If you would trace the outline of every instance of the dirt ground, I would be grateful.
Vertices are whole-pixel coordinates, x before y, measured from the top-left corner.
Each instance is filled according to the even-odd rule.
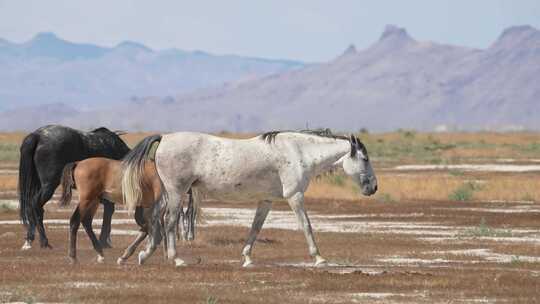
[[[306,303],[539,303],[540,297],[540,171],[536,169],[530,172],[473,171],[468,168],[397,168],[402,165],[482,165],[530,168],[540,165],[540,134],[517,133],[416,134],[409,131],[378,135],[363,135],[367,142],[379,180],[379,192],[370,198],[360,197],[350,181],[337,175],[324,176],[314,181],[307,193],[306,205],[321,253],[330,263],[324,267],[313,267],[304,236],[298,228],[293,214],[285,202],[275,202],[253,251],[254,267],[242,268],[241,251],[255,212],[255,203],[204,200],[205,221],[197,226],[196,240],[190,243],[178,243],[179,256],[191,262],[201,259],[200,263],[178,268],[166,261],[160,247],[146,265],[138,266],[136,254],[123,266],[116,265],[116,260],[135,236],[137,226],[120,206],[113,219],[113,248],[105,251],[105,264],[98,264],[89,239],[81,226],[78,237],[78,265],[71,265],[67,257],[68,221],[75,204],[61,210],[54,201],[46,205],[46,229],[53,249],[40,249],[37,240],[31,250],[20,251],[26,231],[18,220],[17,200],[16,196],[18,145],[24,134],[0,134],[0,186],[0,303],[24,302],[29,303]],[[123,136],[132,145],[146,135],[142,133]],[[94,226],[97,233],[102,225],[96,219]]]
[[[163,303],[453,303],[484,302],[535,303],[540,296],[540,204],[532,202],[403,202],[385,203],[361,200],[353,201],[310,200],[306,202],[322,254],[331,262],[325,267],[312,267],[304,236],[296,227],[292,213],[284,202],[275,203],[253,252],[256,267],[241,268],[240,254],[254,210],[254,204],[205,201],[206,221],[198,227],[196,240],[190,244],[178,244],[179,255],[190,260],[200,257],[202,263],[176,269],[164,260],[161,248],[144,266],[139,266],[135,255],[126,266],[116,266],[115,261],[134,236],[124,234],[135,230],[135,224],[113,223],[113,249],[106,251],[106,264],[99,264],[86,234],[81,230],[79,234],[79,265],[69,265],[67,257],[67,223],[72,209],[57,209],[56,203],[50,203],[46,212],[48,234],[54,250],[34,248],[28,251],[20,251],[25,230],[17,221],[17,211],[6,211],[0,214],[0,302],[15,302],[107,303],[116,302],[145,303],[149,301]],[[128,214],[121,211],[115,214],[114,220],[128,218]]]

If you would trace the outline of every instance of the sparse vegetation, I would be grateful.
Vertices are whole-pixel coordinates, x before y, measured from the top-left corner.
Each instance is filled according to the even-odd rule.
[[[510,263],[515,266],[517,266],[523,263],[521,262],[523,261],[521,261],[519,256],[515,255],[513,256],[512,257]]]
[[[460,170],[455,170],[455,169],[453,170],[449,170],[448,173],[453,176],[461,176],[465,175],[465,172],[464,172]]]
[[[17,205],[7,202],[0,202],[0,213],[2,213],[13,212],[17,210]]]
[[[472,199],[474,191],[476,191],[482,189],[482,187],[473,182],[466,182],[466,183],[462,185],[456,189],[449,195],[449,199],[453,201],[460,201],[462,202],[469,201]]]
[[[339,174],[331,174],[328,178],[331,184],[341,187],[343,187],[345,184],[345,178],[343,175]]]
[[[206,301],[206,304],[217,304],[218,302],[217,298],[213,296],[209,296]]]
[[[395,202],[394,198],[388,193],[381,193],[378,198],[378,201],[385,203],[390,203]]]
[[[504,230],[492,228],[488,226],[486,222],[484,217],[483,216],[480,223],[478,226],[471,229],[465,231],[464,236],[481,237],[511,237],[513,233],[509,230]]]
[[[526,193],[522,198],[521,200],[526,201],[534,202],[535,200],[533,196],[529,193]]]
[[[18,161],[19,157],[19,145],[12,143],[4,143],[0,142],[0,161],[10,161],[8,162]]]

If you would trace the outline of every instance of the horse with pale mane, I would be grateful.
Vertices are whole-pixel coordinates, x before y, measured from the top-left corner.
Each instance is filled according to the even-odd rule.
[[[122,179],[124,167],[121,161],[98,157],[75,162],[65,165],[62,178],[63,193],[59,204],[63,206],[69,204],[72,197],[72,189],[78,189],[79,202],[70,220],[69,255],[72,261],[76,263],[76,241],[78,229],[81,221],[98,255],[97,262],[103,262],[104,258],[102,245],[97,239],[92,228],[92,221],[97,209],[99,200],[104,199],[117,204],[124,204],[124,197],[122,189]],[[162,199],[162,186],[153,161],[149,160],[145,162],[139,173],[142,178],[140,189],[140,195],[137,199],[137,207],[135,213],[135,219],[141,230],[134,242],[127,248],[122,256],[117,260],[117,264],[123,264],[131,256],[138,245],[150,234],[148,245],[149,250],[155,250],[161,239],[161,233],[160,220],[162,208],[158,204]],[[186,216],[189,221],[182,221],[182,226],[189,226],[185,230],[188,235],[182,235],[184,239],[190,240],[194,239],[194,229],[196,214],[200,214],[198,210],[198,205],[193,208],[190,189],[190,199]],[[142,151],[136,148],[133,153],[144,153],[146,159],[150,151],[146,150]],[[130,153],[124,158],[129,160],[134,155]],[[153,221],[152,212],[158,220]],[[145,145],[144,139],[139,145]],[[152,136],[145,139],[152,141]]]

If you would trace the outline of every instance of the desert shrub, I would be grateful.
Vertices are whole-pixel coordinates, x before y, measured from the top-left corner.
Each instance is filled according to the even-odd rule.
[[[206,301],[206,304],[217,304],[218,302],[217,298],[213,296],[209,296]]]
[[[462,202],[471,200],[475,189],[474,184],[469,182],[462,185],[449,194],[449,199],[453,201],[460,201]]]

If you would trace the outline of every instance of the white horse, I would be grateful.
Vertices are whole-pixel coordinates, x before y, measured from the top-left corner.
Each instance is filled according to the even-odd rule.
[[[294,212],[307,240],[310,255],[315,258],[315,266],[327,262],[320,254],[314,238],[310,221],[304,207],[304,193],[313,177],[341,165],[344,170],[360,187],[364,195],[373,195],[377,190],[377,181],[365,147],[356,136],[345,137],[332,135],[329,130],[292,132],[288,131],[274,131],[249,139],[228,139],[200,133],[182,132],[164,135],[157,149],[155,158],[157,170],[165,189],[168,215],[165,220],[165,227],[168,246],[167,253],[168,258],[181,264],[182,260],[176,258],[175,221],[181,196],[192,186],[201,192],[215,196],[225,196],[238,193],[258,198],[259,202],[249,235],[242,252],[244,260],[243,266],[252,265],[251,253],[254,243],[272,205],[271,199],[286,199]],[[126,193],[126,204],[133,210],[137,201],[140,180],[137,172],[143,162],[142,158],[127,164],[123,183]],[[152,252],[148,251],[139,253],[139,260],[141,264]]]

